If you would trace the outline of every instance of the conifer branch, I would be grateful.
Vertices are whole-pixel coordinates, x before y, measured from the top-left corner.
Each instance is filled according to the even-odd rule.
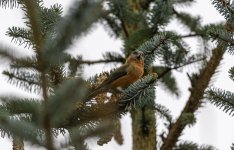
[[[58,127],[67,127],[76,126],[80,124],[89,122],[90,121],[96,121],[100,119],[107,118],[115,116],[117,116],[119,117],[122,112],[121,112],[117,102],[111,102],[110,100],[110,102],[99,104],[84,104],[86,105],[81,104],[81,106],[76,109],[70,119],[62,124],[58,124],[57,128]],[[119,94],[116,98],[120,98]],[[79,120],[77,119],[78,117],[79,119]]]
[[[31,142],[35,144],[42,145],[44,146],[44,141],[40,141],[36,133],[38,126],[35,125],[26,121],[20,121],[16,119],[12,118],[10,118],[9,114],[1,112],[0,119],[1,123],[0,128],[8,132],[12,134],[10,135],[14,134],[14,136],[21,137],[26,140]],[[25,130],[26,129],[28,130]]]
[[[123,63],[123,59],[119,59],[117,60],[91,60],[93,61],[87,60],[81,60],[77,61],[78,65],[83,65],[81,64],[90,65],[102,63]]]
[[[22,69],[22,68],[26,69],[37,70],[35,71],[40,72],[40,69],[37,62],[35,57],[28,57],[26,58],[12,59],[12,61],[10,65],[13,69]]]
[[[190,33],[192,34],[182,35],[181,34],[181,38],[187,38],[201,36],[202,38],[203,34],[195,33],[194,34]]]
[[[234,42],[232,37],[232,33],[231,33],[226,30],[224,29],[226,28],[218,28],[215,26],[210,25],[208,31],[208,32],[213,39],[216,40],[220,39],[222,41],[226,42],[228,45],[230,42],[230,45],[233,45]]]
[[[173,94],[175,94],[177,96],[181,95],[180,94],[179,88],[178,88],[176,79],[173,75],[171,71],[169,72],[168,72],[159,78],[159,82],[161,82],[166,89]],[[169,68],[165,67],[167,66],[152,66],[152,71],[158,73],[156,74],[160,75]]]
[[[151,101],[151,98],[146,98],[150,96],[153,97],[154,97],[154,95],[150,89],[154,89],[154,85],[157,79],[157,74],[155,73],[148,75],[132,84],[127,89],[123,91],[122,96],[119,102],[119,106],[124,109],[127,110],[133,108],[139,108],[143,107],[146,103],[150,103],[150,102],[146,100],[150,99]]]
[[[15,52],[12,51],[14,50],[8,49],[0,48],[0,56],[4,58],[9,59],[11,62],[10,66],[15,69],[24,68],[30,68],[30,69],[39,71],[39,68],[35,57],[18,58],[18,54]]]
[[[167,67],[165,71],[164,71],[160,74],[158,75],[158,79],[162,78],[164,75],[173,70],[176,70],[183,67],[197,62],[203,61],[207,58],[206,57],[202,57],[204,58],[201,58],[189,61],[185,63],[171,68],[169,67]]]
[[[165,118],[170,124],[172,121],[172,116],[170,110],[164,106],[160,104],[156,104],[155,109],[157,113],[157,115],[158,115],[163,118]]]
[[[110,121],[112,120],[104,120],[104,121],[96,123],[86,123],[86,125],[82,127],[83,126],[73,127],[75,128],[70,128],[69,131],[72,142],[78,150],[84,150],[84,148],[82,148],[85,143],[85,139],[89,138],[90,137],[96,137],[102,135],[108,134],[113,128],[113,122]],[[85,147],[87,147],[86,145]]]
[[[177,12],[174,8],[173,11],[175,14],[178,20],[186,27],[191,31],[196,33],[200,31],[201,26],[200,22],[200,18],[199,16],[195,17],[192,17],[189,13],[181,12]]]
[[[37,54],[37,61],[39,69],[41,81],[42,93],[44,101],[45,107],[46,108],[47,108],[48,102],[48,83],[46,75],[46,69],[48,64],[46,64],[44,58],[42,58],[42,51],[41,47],[42,37],[40,20],[39,13],[39,2],[33,1],[23,0],[21,4],[22,5],[22,9],[26,12],[26,15],[29,20],[29,22],[28,24],[32,31],[33,39],[33,40],[35,44],[34,46]],[[46,147],[50,150],[54,150],[53,140],[52,133],[51,124],[51,120],[49,115],[47,111],[45,111],[43,119],[43,124],[45,131],[46,143]]]
[[[217,107],[220,107],[218,108],[223,109],[223,111],[227,113],[232,116],[234,116],[234,94],[229,91],[222,90],[220,89],[215,89],[213,88],[206,91],[205,99],[206,98],[213,104]]]
[[[75,37],[77,38],[82,36],[102,15],[106,15],[106,13],[102,11],[102,7],[100,2],[94,2],[90,0],[83,0],[74,3],[72,8],[70,10],[69,14],[64,17],[64,18],[60,20],[60,22],[56,28],[55,30],[56,34],[53,38],[54,39],[48,39],[46,42],[45,46],[45,50],[43,54],[44,57],[48,59],[45,60],[50,63],[55,64],[59,63],[64,60],[63,55],[61,55],[68,47],[72,42]],[[92,14],[94,15],[89,15]]]
[[[16,27],[10,27],[12,28],[8,28],[8,30],[6,34],[7,35],[13,39],[11,40],[16,42],[14,43],[19,43],[19,45],[21,45],[25,44],[25,47],[29,46],[28,47],[32,45],[33,42],[31,38],[32,34],[30,31],[24,28]]]
[[[231,78],[234,82],[234,67],[231,67],[229,70],[228,74],[229,73],[230,80]]]
[[[121,26],[124,32],[126,37],[128,38],[129,36],[128,30],[124,20],[122,19],[120,19],[121,23]]]
[[[124,90],[122,94],[123,94],[122,100],[120,100],[121,106],[125,107],[128,102],[130,102],[129,104],[132,106],[130,103],[134,101],[135,101],[135,99],[139,98],[139,94],[140,95],[146,91],[143,90],[155,82],[157,78],[157,74],[151,74],[137,81],[131,85],[125,90]],[[98,90],[94,90],[94,92],[89,93],[84,99],[83,101],[86,102],[90,101],[91,99],[95,97],[101,93],[106,92],[109,90],[107,89],[96,89]],[[135,95],[136,93],[134,92],[138,92],[137,95]]]
[[[119,31],[123,31],[123,35],[124,34],[126,38],[129,38],[130,34],[130,30],[129,30],[130,25],[129,23],[132,19],[132,13],[129,6],[130,1],[110,1],[109,4],[110,8],[112,12],[117,18],[116,17],[116,22],[121,22],[116,24],[121,24],[119,25],[121,30]],[[136,1],[135,3],[137,3]]]
[[[17,86],[24,88],[24,89],[30,91],[30,93],[33,89],[35,92],[39,92],[41,89],[40,85],[39,78],[38,74],[32,73],[22,71],[18,71],[18,70],[16,71],[3,71],[3,74],[7,76],[8,76],[8,82],[11,83],[15,84]]]
[[[12,9],[15,7],[18,7],[18,0],[0,0],[0,7],[6,7],[4,8],[9,7]]]
[[[41,48],[41,40],[42,36],[40,26],[39,14],[38,5],[39,5],[38,2],[34,1],[22,0],[22,2],[20,2],[22,6],[22,8],[25,12],[27,17],[29,20],[30,27],[32,31],[33,38],[37,52],[39,52]]]
[[[181,143],[177,144],[175,148],[172,149],[174,150],[217,150],[217,149],[209,145],[199,145],[193,142],[187,141],[182,141],[184,142],[179,142]]]
[[[50,116],[52,125],[60,124],[67,119],[68,116],[72,114],[72,112],[76,109],[75,104],[82,100],[85,95],[87,90],[85,86],[85,82],[81,79],[71,79],[62,84],[62,86],[56,90],[54,95],[49,97],[48,105],[47,106],[46,110],[48,110],[48,115]]]
[[[221,15],[223,15],[227,21],[231,21],[230,20],[232,16],[233,13],[234,15],[234,10],[232,6],[230,5],[230,1],[222,0],[211,0],[213,1],[212,4],[214,5]]]
[[[150,39],[141,45],[137,50],[142,51],[144,53],[145,57],[145,65],[147,68],[150,63],[151,65],[153,61],[157,54],[158,53],[164,49],[162,47],[169,43],[169,42],[174,40],[176,39],[178,40],[176,35],[172,32],[163,32],[154,36]]]
[[[31,99],[20,99],[12,97],[1,97],[2,103],[1,107],[0,105],[0,110],[3,111],[3,110],[7,112],[11,115],[29,114],[36,115],[37,113],[39,114],[42,107],[42,105],[41,100]]]
[[[33,85],[39,85],[39,83],[37,75],[32,73],[32,74],[24,72],[13,72],[15,73],[7,71],[3,71],[3,74],[7,75],[10,79],[14,79],[12,78],[19,80],[23,82],[25,82],[29,85],[35,84]]]
[[[210,25],[208,31],[209,35],[210,33],[211,38],[215,40],[219,43],[226,46],[227,51],[231,54],[234,54],[234,46],[233,33],[229,31],[230,30],[226,28],[226,29],[222,27],[217,27]],[[232,27],[229,28],[232,29]]]
[[[112,17],[107,15],[108,16],[103,16],[103,20],[107,23],[104,25],[107,25],[110,29],[111,31],[112,29],[113,34],[117,37],[120,35],[121,27],[120,25],[116,23],[115,18]]]
[[[192,113],[194,113],[199,107],[201,103],[203,96],[205,90],[209,84],[209,82],[211,79],[211,78],[221,61],[224,53],[224,50],[222,46],[220,45],[219,45],[213,50],[213,54],[212,56],[208,62],[205,68],[199,74],[194,86],[192,87],[190,96],[182,112],[178,118],[175,123],[173,123],[169,130],[168,134],[162,146],[161,145],[161,150],[165,150],[172,149],[175,145],[178,140],[179,137],[184,129],[188,124],[182,122],[183,118],[183,114]]]

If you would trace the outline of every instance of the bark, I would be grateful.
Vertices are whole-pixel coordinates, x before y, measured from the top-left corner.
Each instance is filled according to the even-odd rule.
[[[24,145],[23,141],[19,138],[18,137],[14,137],[13,140],[13,150],[24,150]]]
[[[142,108],[144,109],[138,109],[134,111],[133,110],[131,114],[132,120],[132,128],[133,146],[132,150],[156,150],[156,130],[155,121],[156,123],[155,111],[152,110],[147,108]]]

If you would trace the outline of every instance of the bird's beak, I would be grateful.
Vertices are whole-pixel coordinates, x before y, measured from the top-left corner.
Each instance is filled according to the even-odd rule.
[[[138,52],[137,57],[137,59],[144,59],[144,53],[142,52]]]

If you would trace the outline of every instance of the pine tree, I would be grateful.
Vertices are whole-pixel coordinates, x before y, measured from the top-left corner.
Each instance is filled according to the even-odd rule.
[[[11,69],[3,72],[9,79],[10,83],[31,92],[35,92],[42,95],[41,99],[23,99],[19,97],[1,97],[0,117],[1,121],[0,126],[1,132],[7,135],[13,139],[13,149],[23,148],[23,141],[29,141],[34,144],[44,147],[50,150],[73,147],[78,150],[89,149],[85,139],[92,137],[99,137],[97,144],[102,145],[108,143],[113,136],[119,144],[123,143],[120,120],[122,115],[131,112],[133,135],[133,150],[153,150],[157,147],[163,150],[176,149],[215,149],[210,146],[201,146],[189,141],[180,141],[179,138],[186,126],[193,125],[196,121],[195,111],[203,104],[203,95],[208,86],[212,76],[215,72],[227,47],[231,53],[232,42],[231,33],[225,31],[222,24],[201,25],[199,16],[195,17],[188,13],[178,10],[179,6],[191,6],[195,0],[105,0],[101,1],[85,0],[74,2],[67,15],[62,16],[62,6],[57,4],[49,8],[45,7],[42,0],[0,0],[0,6],[13,8],[18,7],[23,10],[26,27],[10,27],[6,33],[15,42],[28,48],[34,52],[33,57],[19,58],[10,53],[8,49],[0,48],[0,55],[9,59]],[[82,79],[82,66],[103,63],[123,63],[126,57],[134,50],[142,51],[145,55],[145,76],[131,85],[121,93],[112,92],[111,97],[105,92],[97,94],[91,98],[87,97],[100,83],[108,77],[109,72],[100,73],[88,80]],[[93,61],[85,60],[80,56],[75,57],[65,52],[72,43],[74,39],[82,36],[88,32],[95,23],[100,23],[109,29],[111,35],[123,40],[124,48],[118,53],[107,52],[102,60]],[[195,64],[200,65],[200,69],[188,74],[191,83],[190,96],[179,117],[175,120],[167,107],[156,102],[155,90],[157,81],[162,84],[170,93],[179,96],[179,89],[173,71],[182,70],[184,66]],[[223,0],[216,0],[214,2],[222,14],[226,17],[228,30],[232,29],[231,17],[232,11],[231,5]],[[193,54],[184,39],[189,37],[200,38],[205,47],[199,53]],[[175,31],[165,31],[165,27],[174,19],[177,20],[190,31],[185,35],[181,35]],[[156,131],[156,118],[155,114],[165,121],[166,134],[160,131]],[[69,132],[69,142],[65,141],[58,146],[54,143],[54,137]],[[212,49],[207,48],[208,42],[214,39],[219,39],[216,48]],[[230,98],[232,94],[222,93]]]

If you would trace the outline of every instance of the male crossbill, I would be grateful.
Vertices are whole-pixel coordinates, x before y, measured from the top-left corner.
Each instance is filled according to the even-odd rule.
[[[135,51],[131,53],[131,54],[126,60],[125,64],[121,66],[111,73],[108,78],[101,83],[97,88],[95,88],[94,92],[89,95],[88,97],[91,98],[96,95],[97,91],[101,90],[104,91],[111,89],[120,91],[127,88],[130,85],[136,81],[141,78],[144,72],[144,53],[140,51]]]
[[[125,64],[118,68],[113,72],[111,73],[109,77],[100,84],[96,89],[104,88],[107,89],[116,89],[121,90],[127,88],[128,86],[136,81],[141,78],[144,72],[144,63],[143,52],[139,51],[134,51],[126,60]]]

